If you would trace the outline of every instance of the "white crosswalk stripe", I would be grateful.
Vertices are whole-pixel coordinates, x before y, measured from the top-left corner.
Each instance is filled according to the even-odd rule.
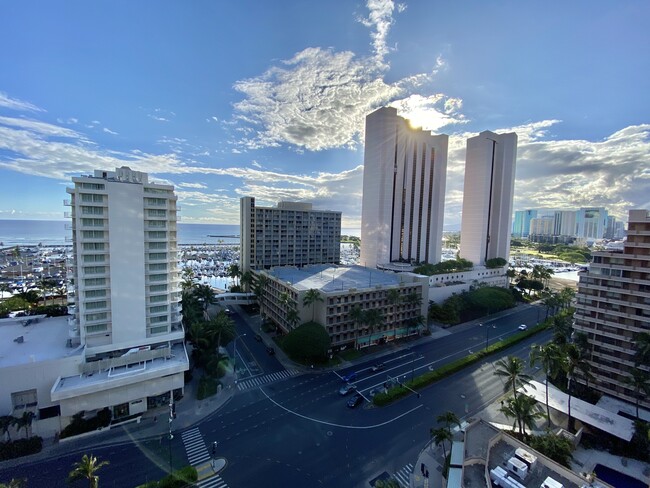
[[[210,456],[206,447],[202,436],[198,428],[194,428],[184,432],[181,436],[185,449],[188,460],[191,465],[198,465],[210,459]]]
[[[218,474],[214,476],[210,477],[195,483],[195,486],[202,488],[225,488],[228,486]]]
[[[280,372],[273,373],[248,379],[240,380],[237,385],[238,389],[243,391],[244,390],[259,386],[300,374],[300,371],[291,369]]]
[[[394,477],[403,488],[409,488],[410,484],[410,475],[413,471],[413,464],[409,463],[396,472],[394,473]]]

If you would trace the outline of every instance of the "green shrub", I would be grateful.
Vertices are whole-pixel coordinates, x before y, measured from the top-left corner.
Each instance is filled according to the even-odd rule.
[[[200,400],[207,398],[216,394],[218,390],[219,381],[207,375],[203,375],[199,380],[197,391],[197,399]]]
[[[96,416],[86,419],[84,417],[84,411],[80,412],[74,415],[70,424],[61,431],[60,438],[70,437],[102,428],[106,427],[110,424],[112,416],[111,411],[106,407],[99,411]]]
[[[496,268],[505,266],[508,262],[503,258],[499,257],[495,257],[497,258],[488,259],[485,264],[487,268]]]
[[[27,439],[19,439],[7,442],[0,442],[0,461],[21,457],[40,452],[42,449],[42,437],[34,436]]]
[[[187,466],[180,469],[165,477],[158,481],[150,481],[142,485],[140,485],[136,488],[181,488],[193,486],[198,479],[198,473],[195,467],[191,466]]]

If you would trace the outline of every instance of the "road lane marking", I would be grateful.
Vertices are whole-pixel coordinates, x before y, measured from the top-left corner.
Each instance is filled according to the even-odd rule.
[[[343,425],[313,418],[296,412],[285,407],[274,400],[260,387],[260,391],[266,396],[268,400],[288,413],[292,414],[301,418],[314,422],[335,427],[362,430],[373,429],[387,425],[423,407],[423,404],[417,406],[393,418],[381,423],[367,426]]]

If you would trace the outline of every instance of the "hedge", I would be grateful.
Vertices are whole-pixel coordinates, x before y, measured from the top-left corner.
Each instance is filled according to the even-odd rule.
[[[0,442],[0,461],[16,458],[40,452],[42,449],[42,437],[34,436],[27,439],[19,439],[12,441],[4,442]]]
[[[194,466],[187,466],[180,469],[165,477],[158,481],[150,481],[136,488],[182,488],[192,486],[195,484],[198,479],[198,472]]]

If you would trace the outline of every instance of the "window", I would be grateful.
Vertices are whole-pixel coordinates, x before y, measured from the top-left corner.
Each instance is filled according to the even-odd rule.
[[[86,227],[103,227],[105,222],[104,219],[92,218],[82,218],[81,221],[82,225]]]
[[[163,209],[149,209],[148,208],[147,213],[149,217],[166,217],[167,213],[167,211]]]
[[[153,303],[166,302],[168,299],[167,295],[156,295],[150,297],[150,303]]]
[[[82,193],[81,196],[81,201],[84,203],[103,203],[104,199],[104,195],[96,194],[88,194]]]
[[[104,231],[94,230],[83,230],[82,233],[83,238],[88,239],[97,239],[104,238]]]
[[[88,266],[83,268],[85,274],[102,274],[106,272],[106,267],[104,266]]]
[[[150,281],[166,281],[167,279],[167,275],[165,274],[153,274],[155,275],[150,275],[149,278]]]
[[[168,327],[166,326],[159,326],[157,327],[153,327],[150,329],[150,333],[153,334],[166,333],[168,329]]]
[[[104,278],[91,278],[83,280],[86,287],[101,286],[105,286],[106,284],[106,279]]]
[[[90,325],[86,326],[86,332],[89,334],[105,332],[107,331],[107,324],[99,324],[95,325]]]
[[[149,231],[148,234],[149,238],[156,239],[163,239],[167,237],[167,232],[165,231]]]
[[[92,321],[103,320],[107,319],[107,312],[101,312],[99,313],[93,313],[85,314],[85,320],[88,321]]]
[[[94,263],[98,262],[101,263],[105,261],[105,256],[103,255],[84,255],[83,258],[83,262],[86,263]]]
[[[150,307],[149,312],[152,314],[167,312],[168,310],[168,306],[166,305],[159,305],[161,306],[156,306]]]
[[[166,315],[162,315],[162,316],[151,317],[150,319],[150,323],[154,324],[157,323],[162,323],[167,322],[167,317]]]
[[[14,410],[28,407],[37,406],[37,389],[31,389],[29,390],[15,392],[11,393],[12,405]]]
[[[102,243],[86,242],[84,243],[83,244],[83,249],[86,250],[95,250],[93,251],[105,250],[105,243],[101,242]]]
[[[144,201],[145,205],[158,206],[166,206],[167,202],[167,200],[163,198],[151,198],[145,197]]]
[[[105,188],[104,184],[82,182],[81,184],[80,182],[80,187],[84,189],[97,190],[102,190]]]
[[[107,303],[104,299],[103,301],[87,302],[85,304],[85,308],[88,310],[93,310],[106,308],[107,304]]]
[[[150,288],[150,292],[162,292],[167,291],[167,285],[165,284],[160,284],[156,285],[151,285]]]
[[[155,220],[151,221],[148,221],[147,225],[151,228],[166,228],[166,226],[167,222],[164,220]]]
[[[104,289],[100,289],[96,290],[87,290],[83,293],[87,299],[90,298],[98,298],[105,297],[106,295],[106,290]]]
[[[82,215],[103,215],[103,207],[81,206],[81,211]]]
[[[165,242],[150,242],[149,244],[148,242],[148,248],[151,250],[157,249],[155,250],[166,249],[167,247],[167,243]]]
[[[161,252],[163,253],[149,253],[149,259],[152,260],[165,260],[167,257],[167,253]]]

